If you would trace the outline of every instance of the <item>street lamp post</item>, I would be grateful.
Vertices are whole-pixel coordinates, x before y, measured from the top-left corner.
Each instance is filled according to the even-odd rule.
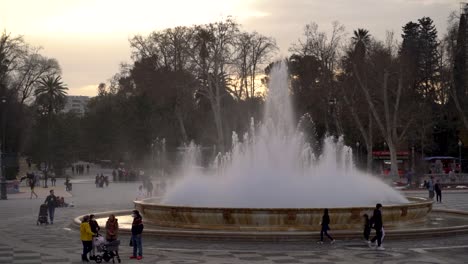
[[[155,149],[157,141],[157,139],[153,139],[151,145],[151,167],[152,173],[154,176],[155,170],[155,157],[154,159],[155,155]]]
[[[461,151],[462,144],[461,140],[458,141],[459,153],[459,167],[460,165],[459,173],[461,173],[462,167]]]
[[[360,147],[359,149],[360,145],[360,143],[358,140],[356,143],[357,157],[357,162],[359,166],[360,160]]]
[[[1,179],[0,186],[0,199],[3,200],[7,200],[7,186],[5,169],[5,164],[3,159],[5,151],[5,147],[6,141],[5,143],[6,119],[6,97],[2,96],[0,100],[2,113],[2,139],[0,151],[0,175]]]
[[[46,108],[39,108],[39,114],[42,118],[46,118],[47,123],[45,149],[46,147],[46,161],[41,163],[41,168],[43,172],[44,176],[44,188],[48,188],[48,184],[47,183],[48,179],[48,175],[50,168],[50,150],[49,146],[50,138],[50,122],[49,113]]]

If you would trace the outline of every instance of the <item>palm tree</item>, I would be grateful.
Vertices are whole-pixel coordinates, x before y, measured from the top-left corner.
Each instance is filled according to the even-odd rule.
[[[354,30],[354,35],[352,38],[354,45],[354,55],[356,59],[360,59],[362,60],[365,56],[365,54],[369,45],[371,35],[370,35],[368,30],[360,28],[358,30]]]
[[[44,168],[44,187],[47,188],[48,173],[50,166],[50,150],[49,146],[50,140],[50,120],[51,116],[54,112],[56,113],[62,109],[64,105],[65,99],[67,92],[68,88],[62,82],[60,76],[53,76],[51,75],[44,78],[40,78],[39,85],[35,92],[36,100],[36,104],[44,110],[42,114],[46,114],[47,118],[47,137],[46,141],[47,153],[46,159],[47,163],[47,169]]]
[[[63,108],[64,103],[68,88],[61,82],[61,77],[57,75],[58,76],[49,76],[40,79],[38,88],[36,89],[35,94],[37,103],[47,109],[47,113],[48,115],[54,112],[58,113],[57,112]]]

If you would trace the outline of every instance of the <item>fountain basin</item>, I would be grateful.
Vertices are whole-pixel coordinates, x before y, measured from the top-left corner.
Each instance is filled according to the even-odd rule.
[[[319,231],[324,208],[226,208],[192,207],[164,205],[155,203],[153,199],[147,199],[142,201],[134,201],[135,208],[139,210],[150,223],[161,227],[191,229],[238,231],[264,231],[268,232],[277,231]],[[394,205],[383,205],[383,222],[386,227],[394,227],[419,222],[424,222],[427,214],[431,212],[433,201],[424,198],[414,197],[408,197],[410,203]],[[330,225],[333,230],[362,230],[363,221],[362,216],[365,214],[372,215],[374,207],[351,207],[347,208],[329,208]]]

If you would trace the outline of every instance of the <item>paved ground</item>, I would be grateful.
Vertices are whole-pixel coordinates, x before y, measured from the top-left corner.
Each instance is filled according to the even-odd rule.
[[[361,240],[339,241],[333,245],[327,244],[321,245],[303,242],[244,242],[222,241],[191,241],[176,239],[172,240],[144,237],[144,259],[139,263],[170,263],[174,264],[213,263],[225,264],[244,263],[262,264],[267,263],[386,263],[410,264],[435,263],[468,263],[468,236],[457,236],[457,237],[396,241],[388,240],[384,242],[386,250],[382,252],[369,249]],[[136,196],[138,183],[111,183],[109,188],[96,189],[90,177],[75,178],[71,195],[65,198],[67,203],[73,201],[75,208],[56,208],[56,218],[53,225],[36,226],[36,221],[39,208],[49,190],[41,187],[36,189],[41,198],[29,200],[29,193],[10,195],[8,201],[0,201],[0,233],[3,238],[0,242],[0,263],[80,263],[81,245],[78,231],[69,227],[73,217],[88,213],[133,208],[132,201]],[[468,210],[468,191],[455,191],[444,193],[444,203],[435,205],[436,208],[442,208]],[[129,239],[128,235],[122,235],[120,251],[123,263],[131,263],[139,261],[127,259],[132,249],[127,246]],[[63,189],[63,180],[58,180],[55,189],[60,193],[66,193]],[[426,192],[409,192],[410,195],[426,196]]]

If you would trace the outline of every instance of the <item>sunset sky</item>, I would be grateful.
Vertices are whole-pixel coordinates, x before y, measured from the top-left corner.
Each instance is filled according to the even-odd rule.
[[[0,0],[0,28],[13,35],[22,35],[29,44],[43,47],[41,54],[58,59],[62,68],[64,81],[70,89],[68,94],[79,95],[96,95],[99,82],[105,82],[117,72],[121,62],[130,62],[130,51],[128,39],[136,34],[147,34],[152,31],[180,25],[188,25],[212,22],[231,16],[241,23],[244,30],[253,31],[275,38],[283,55],[287,55],[289,46],[301,37],[304,26],[311,22],[316,22],[321,30],[328,30],[334,20],[344,24],[350,34],[355,28],[367,28],[376,38],[383,39],[387,30],[393,30],[399,37],[401,33],[401,27],[409,21],[415,21],[424,16],[429,16],[435,21],[440,37],[446,32],[447,18],[452,11],[459,12],[460,0],[286,0],[117,0]]]

